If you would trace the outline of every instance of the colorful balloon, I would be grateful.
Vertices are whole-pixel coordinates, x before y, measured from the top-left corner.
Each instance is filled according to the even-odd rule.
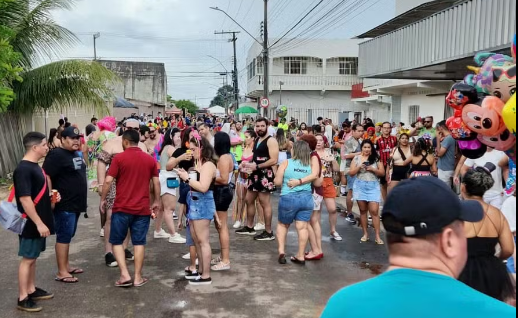
[[[516,92],[516,64],[507,63],[502,66],[493,67],[493,80],[490,87],[490,90],[493,96],[500,98],[506,104],[510,99]]]
[[[514,94],[504,107],[502,114],[503,119],[508,129],[516,136],[516,121],[517,117],[516,112],[516,94]]]
[[[287,106],[281,105],[282,106],[278,106],[277,110],[276,108],[276,113],[279,119],[280,118],[286,118],[288,111],[288,110]]]
[[[515,33],[512,45],[512,56],[514,60],[514,63],[516,63],[516,35]]]
[[[463,121],[471,131],[486,136],[493,136],[502,134],[507,129],[502,118],[502,112],[505,106],[502,100],[496,97],[489,96],[484,98],[481,106],[473,104],[466,105],[462,111],[462,119]]]
[[[475,87],[472,86],[465,83],[456,83],[451,89],[449,94],[446,99],[448,105],[456,110],[462,110],[463,107],[468,104],[475,104],[479,100],[478,93]]]
[[[494,79],[493,68],[508,68],[515,65],[514,59],[506,55],[491,53],[478,53],[475,57],[475,62],[478,67],[467,67],[476,74],[470,74],[464,78],[465,83],[476,88],[479,93],[486,95],[495,95],[493,89],[493,81]],[[511,74],[507,78],[499,76],[497,83],[512,78]],[[503,71],[498,74],[503,76]],[[514,78],[514,85],[516,82],[516,78]],[[497,84],[496,86],[501,86]]]
[[[478,138],[480,142],[486,145],[491,148],[501,151],[506,151],[514,147],[516,143],[516,138],[510,131],[506,129],[502,134],[493,136],[487,136],[479,135]]]
[[[482,157],[487,151],[487,146],[481,143],[478,139],[478,135],[475,133],[471,133],[470,137],[458,140],[459,149],[462,155],[469,159],[478,159]]]

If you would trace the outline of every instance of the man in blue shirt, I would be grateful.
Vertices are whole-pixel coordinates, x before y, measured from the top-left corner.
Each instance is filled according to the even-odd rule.
[[[480,204],[473,201],[460,201],[445,183],[433,177],[422,177],[404,181],[392,191],[385,204],[383,214],[383,223],[387,232],[387,241],[390,267],[387,272],[373,279],[346,288],[332,296],[321,318],[396,318],[404,317],[427,318],[457,318],[461,317],[478,318],[496,317],[501,318],[516,317],[516,309],[471,288],[457,280],[468,260],[467,241],[464,231],[464,222],[478,222],[483,219],[484,213]]]

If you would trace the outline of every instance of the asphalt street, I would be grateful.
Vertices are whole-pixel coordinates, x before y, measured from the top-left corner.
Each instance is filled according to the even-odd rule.
[[[55,293],[55,299],[43,302],[44,310],[32,316],[59,318],[123,318],[143,317],[166,318],[260,318],[312,318],[319,317],[330,296],[343,287],[372,277],[382,272],[387,260],[386,249],[371,242],[360,244],[361,229],[347,223],[344,218],[339,217],[338,230],[344,238],[344,242],[332,242],[328,237],[324,237],[324,260],[307,264],[306,268],[290,264],[282,266],[277,263],[277,242],[255,242],[251,237],[238,237],[231,230],[231,252],[232,268],[230,272],[213,273],[213,286],[191,287],[183,277],[183,271],[188,262],[180,258],[188,251],[185,245],[170,244],[165,240],[154,240],[150,229],[144,269],[145,276],[151,279],[149,284],[141,288],[120,289],[113,286],[119,275],[119,270],[105,267],[103,241],[99,236],[100,223],[98,212],[98,195],[91,193],[89,199],[89,219],[81,218],[76,236],[71,246],[71,265],[85,270],[84,274],[78,276],[80,284],[67,285],[53,281],[56,270],[54,247],[55,237],[48,239],[47,250],[38,261],[37,286]],[[18,255],[18,238],[13,234],[2,229],[0,233],[0,269],[0,317],[28,317],[32,315],[16,311]],[[288,238],[287,255],[296,253],[297,239],[295,230],[291,229]],[[215,254],[219,248],[216,229],[211,232],[211,241]],[[323,212],[323,233],[330,233],[327,212]],[[276,225],[277,196],[273,202]],[[348,305],[344,304],[344,316]],[[130,271],[134,266],[130,261]]]

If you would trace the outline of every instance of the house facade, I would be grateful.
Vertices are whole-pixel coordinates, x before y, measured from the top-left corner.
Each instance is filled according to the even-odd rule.
[[[293,117],[302,122],[313,124],[319,116],[332,119],[335,123],[349,116],[354,116],[354,112],[362,112],[366,108],[361,105],[355,105],[351,100],[352,86],[362,82],[358,75],[358,40],[315,40],[299,46],[290,45],[286,39],[270,51],[270,106],[267,110],[267,117],[276,119],[275,110],[280,105],[286,105],[288,109],[288,118]],[[263,97],[264,71],[264,66],[261,46],[256,42],[249,51],[247,62],[247,97],[257,99]]]
[[[352,100],[358,104],[369,105],[366,115],[373,114],[380,105],[387,111],[379,118],[374,118],[379,121],[387,120],[409,124],[413,122],[419,117],[434,116],[436,122],[452,116],[452,111],[445,103],[445,98],[453,84],[463,79],[468,72],[467,66],[472,65],[475,53],[483,51],[510,54],[511,41],[516,29],[516,0],[489,1],[485,0],[451,0],[415,1],[416,6],[410,6],[414,1],[396,0],[396,7],[401,14],[392,20],[369,31],[358,37],[367,40],[360,44],[359,63],[359,74],[364,80],[363,92],[370,96]],[[380,99],[386,103],[377,103]]]

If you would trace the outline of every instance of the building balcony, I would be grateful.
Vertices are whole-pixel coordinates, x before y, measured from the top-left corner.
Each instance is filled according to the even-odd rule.
[[[282,85],[282,90],[291,91],[351,91],[354,85],[362,82],[358,76],[354,75],[270,75],[270,90],[271,92],[280,90]],[[248,81],[248,96],[259,97],[263,95],[264,76],[258,75]]]

